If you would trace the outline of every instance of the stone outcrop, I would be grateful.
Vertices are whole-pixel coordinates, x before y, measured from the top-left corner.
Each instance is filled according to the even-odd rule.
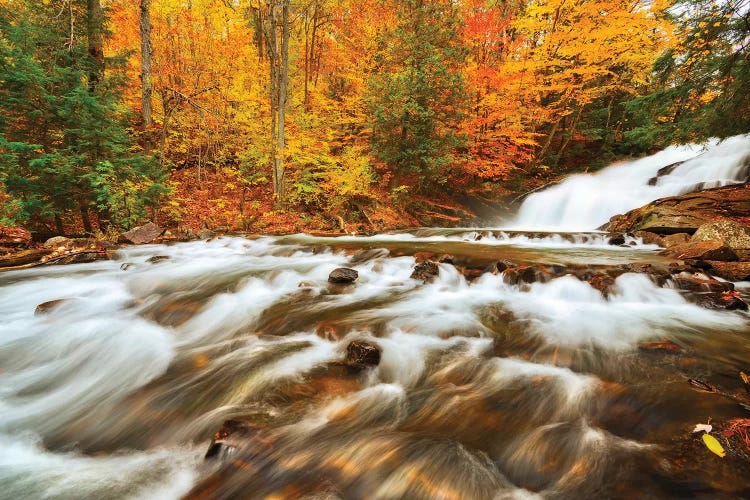
[[[704,241],[690,242],[673,246],[662,252],[661,254],[675,259],[684,260],[693,259],[723,261],[738,261],[738,256],[734,251],[721,241],[715,240],[708,240]]]
[[[608,232],[625,232],[646,231],[660,235],[680,233],[695,234],[700,226],[721,219],[728,219],[740,222],[750,217],[750,183],[705,190],[682,195],[662,198],[626,213],[612,217],[606,227]]]

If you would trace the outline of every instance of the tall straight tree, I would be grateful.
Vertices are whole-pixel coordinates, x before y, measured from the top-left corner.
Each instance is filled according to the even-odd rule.
[[[140,12],[139,21],[141,45],[141,69],[142,109],[142,116],[144,127],[149,127],[152,123],[152,88],[151,65],[151,31],[150,8],[151,0],[140,0]]]
[[[267,14],[263,16],[268,58],[270,63],[270,84],[271,138],[271,156],[273,175],[273,184],[276,206],[283,206],[286,198],[284,161],[285,149],[285,113],[288,89],[289,17],[290,0],[268,0],[265,5]]]

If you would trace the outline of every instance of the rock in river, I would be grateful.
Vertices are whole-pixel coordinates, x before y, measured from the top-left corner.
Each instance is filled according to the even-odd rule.
[[[437,277],[439,273],[439,269],[437,263],[430,261],[425,261],[420,263],[415,266],[413,271],[409,278],[422,280],[426,283],[432,282]]]
[[[343,284],[348,284],[352,283],[358,279],[358,271],[350,268],[342,268],[335,268],[329,275],[328,280],[330,283]]]
[[[347,348],[346,364],[354,368],[361,369],[376,366],[380,363],[381,353],[379,348],[375,345],[368,342],[355,340],[350,343]]]

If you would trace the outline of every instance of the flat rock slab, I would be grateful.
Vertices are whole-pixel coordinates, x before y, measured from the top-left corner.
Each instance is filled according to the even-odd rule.
[[[142,226],[136,227],[120,235],[120,239],[126,242],[134,244],[144,244],[152,242],[165,231],[153,222],[150,222]]]
[[[720,261],[737,261],[738,258],[735,252],[721,241],[712,240],[702,241],[690,242],[673,246],[662,252],[660,254],[673,258],[682,260],[691,259],[711,260]]]
[[[710,189],[682,195],[662,198],[624,214],[614,216],[605,227],[609,232],[623,232],[646,231],[663,235],[678,233],[694,234],[702,225],[724,219],[730,219],[746,224],[750,219],[750,184],[743,184]]]

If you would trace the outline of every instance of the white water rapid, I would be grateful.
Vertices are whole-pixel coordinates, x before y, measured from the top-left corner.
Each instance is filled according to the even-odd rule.
[[[658,286],[644,274],[624,273],[615,279],[607,297],[570,273],[544,283],[509,284],[502,274],[488,272],[468,281],[461,272],[471,256],[483,262],[504,259],[561,266],[616,266],[633,262],[660,262],[653,249],[637,244],[626,248],[606,245],[602,238],[514,235],[495,231],[426,230],[412,234],[320,239],[303,235],[251,239],[231,237],[169,245],[124,247],[109,261],[0,273],[0,499],[179,499],[201,484],[208,493],[187,498],[516,498],[633,496],[632,484],[652,498],[669,498],[682,484],[662,469],[660,434],[730,411],[690,391],[685,382],[689,370],[707,373],[720,363],[727,374],[749,359],[746,314],[700,308],[674,288]],[[202,460],[211,436],[229,418],[246,419],[264,434],[224,465]],[[353,339],[372,343],[381,350],[381,361],[374,369],[354,373],[341,364]],[[670,339],[692,352],[678,368],[639,351],[638,342]],[[432,284],[411,278],[417,250],[454,254],[454,264],[442,263]],[[331,286],[327,275],[339,265],[357,269],[360,279],[351,287]],[[55,299],[68,299],[46,312],[34,313],[38,304]],[[156,263],[147,260],[155,255],[168,257]],[[698,492],[708,487],[696,480]]]
[[[572,175],[557,185],[529,195],[524,201],[512,226],[522,230],[587,231],[593,230],[605,223],[614,215],[624,213],[659,198],[687,193],[698,189],[722,186],[747,180],[750,169],[750,136],[744,135],[729,138],[721,142],[711,141],[702,145],[673,146],[653,155],[633,161],[617,163],[593,174]],[[672,170],[664,168],[677,164]],[[660,174],[661,169],[669,170]]]

